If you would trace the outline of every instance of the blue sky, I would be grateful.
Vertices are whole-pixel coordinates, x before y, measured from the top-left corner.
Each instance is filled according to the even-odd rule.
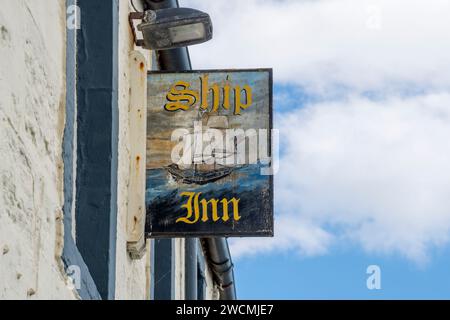
[[[276,254],[255,256],[247,259],[241,259],[236,264],[235,273],[237,289],[239,299],[448,299],[450,295],[450,276],[449,272],[450,258],[449,250],[442,251],[436,254],[431,264],[424,268],[418,266],[410,262],[395,256],[383,257],[368,255],[357,249],[335,250],[332,254],[317,258],[304,258],[291,252]],[[367,275],[366,270],[368,265],[379,265],[381,269],[381,290],[368,290],[366,286]]]
[[[239,299],[395,299],[450,299],[450,247],[446,247],[430,250],[429,257],[425,263],[409,260],[394,254],[386,254],[368,253],[347,241],[335,244],[327,254],[311,258],[291,250],[279,252],[263,253],[246,258],[241,256],[236,263],[235,274]],[[297,87],[289,85],[274,85],[274,99],[277,104],[276,117],[287,115],[295,109],[320,101],[320,97],[308,96],[304,91]],[[372,265],[378,265],[381,270],[381,290],[368,290],[366,283],[368,277],[367,268]],[[295,99],[302,102],[293,107],[291,102]]]
[[[275,179],[275,237],[271,239],[230,239],[232,254],[235,261],[238,297],[252,299],[301,299],[305,298],[362,299],[450,298],[450,117],[450,20],[450,2],[446,0],[282,0],[219,0],[215,1],[183,0],[182,5],[198,8],[211,14],[214,25],[214,39],[208,43],[190,48],[194,69],[273,67],[275,86],[274,108],[282,147],[280,170]],[[381,272],[381,290],[367,290],[368,265],[379,265]]]

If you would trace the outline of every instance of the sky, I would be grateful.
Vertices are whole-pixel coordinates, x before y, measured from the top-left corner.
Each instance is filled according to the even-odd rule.
[[[275,238],[229,239],[235,266],[238,297],[244,299],[301,299],[316,298],[351,299],[450,298],[450,19],[450,2],[446,0],[219,0],[211,1],[183,0],[180,4],[210,13],[214,26],[214,38],[210,42],[189,48],[193,67],[199,69],[272,67],[274,71],[274,97],[275,127],[279,129],[281,150],[280,169],[275,178]],[[367,268],[374,265],[379,267],[379,288],[369,290]]]

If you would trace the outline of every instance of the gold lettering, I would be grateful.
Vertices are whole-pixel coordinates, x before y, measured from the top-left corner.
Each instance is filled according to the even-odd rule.
[[[191,192],[183,192],[185,193],[181,193],[181,197],[188,197],[187,203],[180,207],[183,208],[187,209],[187,213],[185,217],[182,217],[176,220],[176,223],[183,222],[187,224],[195,224],[199,219],[199,210],[198,199],[201,194],[201,193],[195,194],[197,193]],[[192,200],[194,200],[194,211],[192,208]]]
[[[223,108],[227,110],[230,108],[230,92],[231,88],[229,83],[230,77],[227,77],[227,81],[223,89]]]
[[[232,87],[231,78],[228,74],[225,81],[220,85],[216,83],[211,85],[209,83],[209,74],[204,74],[199,77],[200,82],[198,90],[190,90],[191,83],[183,81],[176,82],[170,89],[166,97],[168,103],[163,107],[168,111],[172,112],[180,110],[187,111],[192,107],[198,103],[200,109],[210,112],[218,112],[221,106],[227,111],[232,107],[231,104],[234,103],[234,115],[241,115],[241,112],[251,106],[253,102],[252,89],[249,85],[239,86]],[[234,94],[234,101],[231,96],[232,90]],[[219,104],[221,98],[223,98],[222,105]],[[210,107],[210,100],[212,104]]]
[[[181,193],[181,197],[188,197],[187,202],[180,207],[187,210],[186,216],[177,219],[176,223],[182,222],[188,224],[194,224],[199,222],[200,216],[200,204],[202,207],[202,215],[201,222],[208,222],[210,218],[209,215],[209,208],[213,209],[212,210],[212,221],[217,223],[220,219],[218,209],[219,200],[213,198],[209,200],[203,199],[199,201],[199,199],[202,193],[188,192]],[[240,199],[233,198],[230,200],[224,199],[220,201],[223,206],[223,214],[222,219],[225,223],[230,220],[229,209],[230,204],[232,204],[233,212],[233,221],[238,221],[242,218],[239,214],[239,205]]]
[[[234,198],[230,200],[224,199],[221,201],[223,205],[223,216],[222,220],[226,223],[229,219],[229,212],[228,214],[229,205],[232,201],[233,205],[233,217],[234,221],[239,221],[241,218],[241,216],[239,216],[239,208],[238,206],[240,199],[238,199]]]
[[[165,105],[165,109],[172,112],[175,111],[182,110],[186,111],[187,110],[194,105],[199,98],[199,94],[192,90],[187,90],[190,86],[189,82],[178,81],[170,90],[166,97],[166,99],[170,102]],[[183,89],[179,89],[180,86]]]
[[[212,218],[214,222],[217,222],[219,220],[218,211],[218,203],[219,201],[215,199],[210,199],[212,200],[207,201],[204,199],[199,202],[201,203],[203,210],[203,215],[202,220],[203,222],[207,222],[209,220],[208,211],[208,205],[211,204],[212,210]]]
[[[200,107],[205,110],[209,108],[208,98],[210,90],[211,92],[212,90],[212,97],[213,105],[211,111],[211,112],[215,112],[218,111],[219,105],[220,93],[219,86],[215,84],[210,88],[208,83],[209,75],[206,74],[200,77],[202,94],[201,105]]]
[[[240,115],[241,113],[241,109],[247,109],[252,103],[252,89],[249,85],[245,85],[242,90],[240,86],[236,86],[235,90],[235,115]],[[244,103],[243,103],[241,98],[242,94],[242,91],[245,91],[246,98],[246,102]]]

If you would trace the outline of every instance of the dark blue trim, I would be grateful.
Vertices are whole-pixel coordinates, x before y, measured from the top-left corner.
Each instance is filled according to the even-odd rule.
[[[64,205],[63,209],[64,215],[64,245],[62,259],[66,269],[71,266],[76,266],[80,267],[81,287],[77,289],[79,294],[82,299],[101,299],[100,295],[87,267],[76,246],[72,234],[72,215],[73,193],[73,187],[74,179],[73,172],[75,156],[74,153],[74,137],[76,101],[76,30],[67,30],[66,55],[66,124],[64,133],[63,146],[64,176]],[[76,0],[66,0],[66,7],[76,4]]]
[[[152,248],[151,267],[152,265],[151,298],[154,300],[172,300],[175,296],[175,276],[174,271],[175,263],[174,240],[170,239],[157,239],[152,241]],[[158,70],[158,66],[156,54],[153,51],[152,56],[152,70]]]
[[[115,299],[117,197],[118,130],[118,48],[119,0],[77,0],[81,10],[81,29],[77,34],[77,134],[78,138],[77,151],[76,210],[76,244],[90,272],[103,299]]]
[[[156,239],[154,242],[154,252],[153,267],[154,271],[153,288],[153,300],[173,300],[175,295],[174,294],[174,269],[175,265],[174,256],[174,240],[170,239]]]
[[[116,275],[116,249],[117,229],[118,207],[118,186],[119,132],[119,18],[119,0],[112,0],[112,47],[112,58],[113,62],[112,71],[112,91],[111,112],[112,116],[111,127],[111,148],[112,152],[111,165],[111,184],[110,188],[111,192],[111,196],[110,201],[111,205],[110,224],[110,253],[112,257],[109,261],[109,271],[110,269],[109,286],[110,290],[109,295],[109,299],[115,299]]]
[[[199,243],[198,239],[185,239],[185,255],[184,259],[185,263],[184,266],[184,272],[185,300],[198,300],[198,262],[198,251]]]

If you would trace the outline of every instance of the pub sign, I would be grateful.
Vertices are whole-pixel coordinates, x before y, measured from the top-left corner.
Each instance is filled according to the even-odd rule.
[[[146,195],[146,234],[151,237],[202,237],[217,236],[236,237],[273,235],[273,190],[272,69],[252,69],[248,70],[218,70],[175,72],[149,72],[148,77]]]

